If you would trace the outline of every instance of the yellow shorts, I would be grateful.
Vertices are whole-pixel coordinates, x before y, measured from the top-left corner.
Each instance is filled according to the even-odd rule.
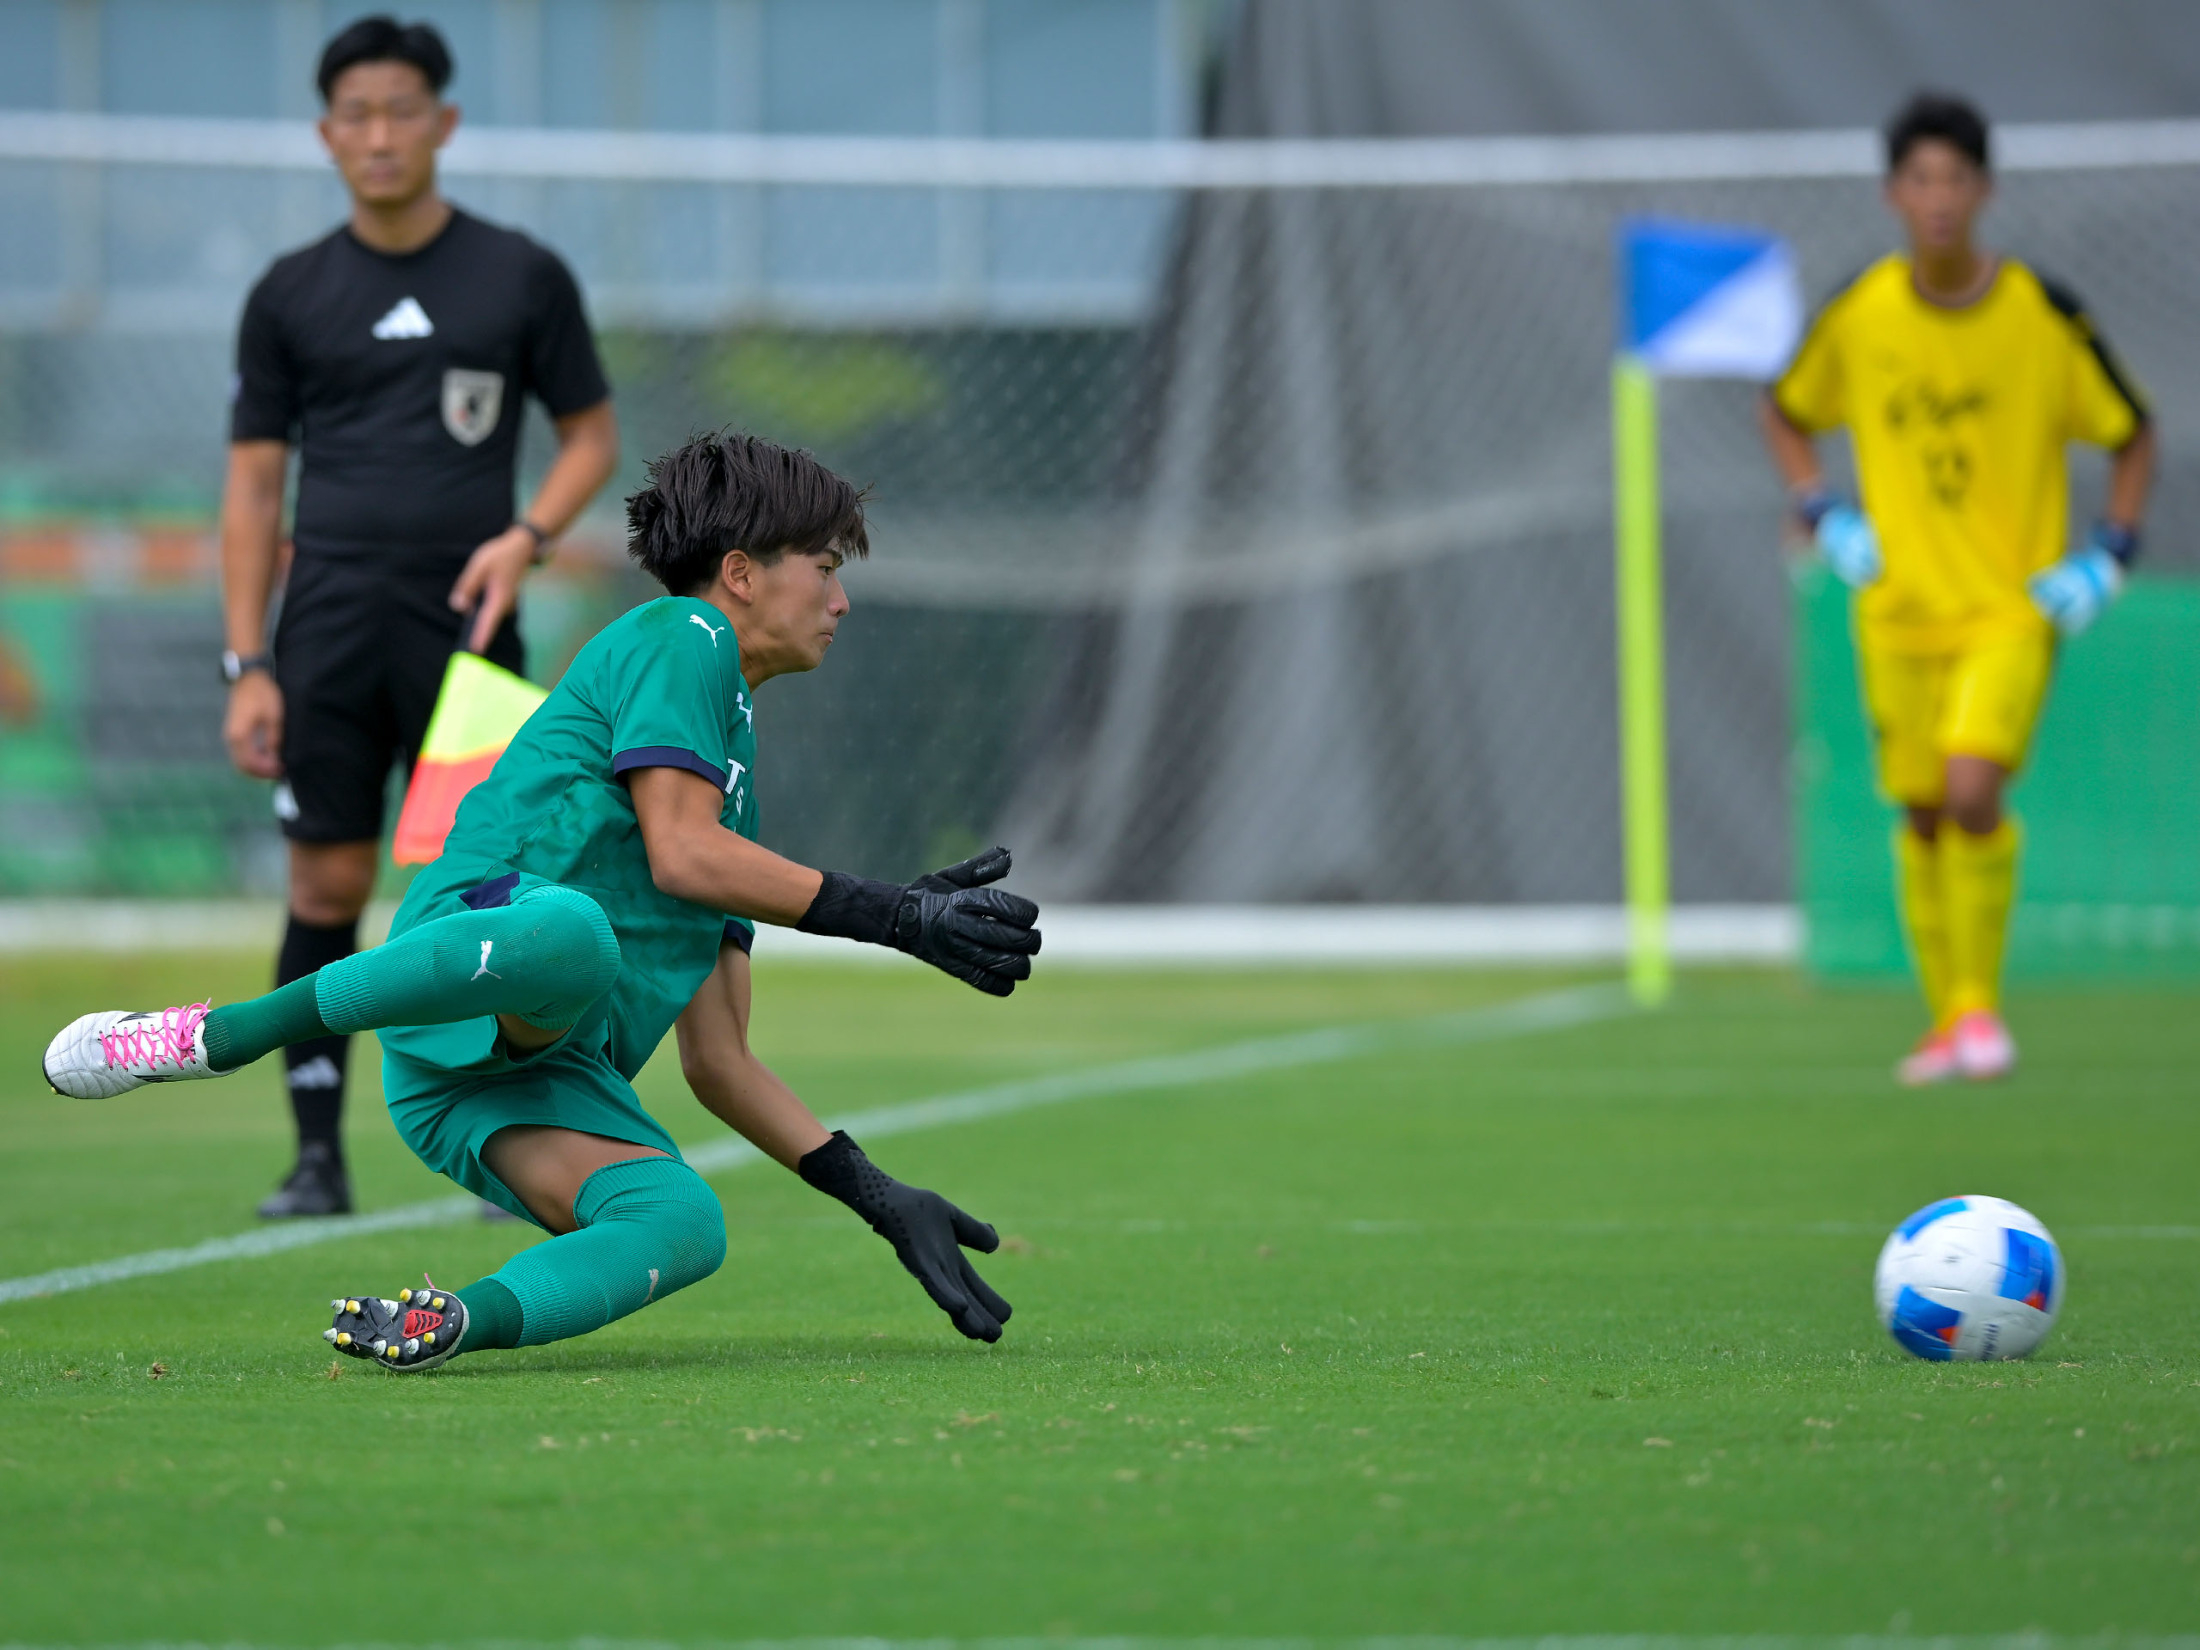
[[[1858,654],[1866,710],[1875,734],[1880,787],[1891,800],[1906,806],[1936,806],[1945,799],[1945,761],[1956,755],[1982,757],[2013,771],[2023,764],[2051,676],[2056,646],[2051,633],[2013,638],[1997,638],[1956,652],[1924,655],[1889,651],[1859,639]]]

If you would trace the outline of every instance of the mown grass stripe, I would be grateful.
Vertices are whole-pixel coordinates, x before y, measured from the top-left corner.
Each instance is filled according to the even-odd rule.
[[[1490,1041],[1576,1025],[1629,1011],[1629,998],[1615,985],[1570,988],[1485,1007],[1418,1019],[1336,1026],[1039,1076],[880,1108],[827,1122],[870,1140],[1091,1098],[1197,1085],[1381,1054]],[[248,1232],[0,1281],[0,1303],[53,1295],[392,1231],[453,1223],[472,1218],[480,1204],[464,1194],[421,1201],[376,1213],[265,1227]],[[741,1139],[727,1138],[687,1151],[686,1160],[702,1174],[724,1173],[761,1160],[761,1153]]]

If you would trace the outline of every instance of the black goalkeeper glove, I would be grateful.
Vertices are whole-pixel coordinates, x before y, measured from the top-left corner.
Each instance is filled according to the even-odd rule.
[[[990,886],[1008,874],[1012,858],[1007,848],[995,847],[966,861],[929,874],[904,887],[827,871],[817,897],[797,925],[801,931],[843,937],[895,948],[916,957],[989,994],[1004,997],[1031,974],[1031,958],[1041,949],[1035,902]]]
[[[877,1168],[845,1131],[835,1131],[828,1142],[800,1158],[796,1169],[807,1184],[845,1203],[891,1244],[903,1265],[965,1336],[989,1342],[998,1341],[1013,1309],[975,1273],[962,1251],[965,1246],[990,1255],[1000,1246],[994,1227],[971,1216],[935,1192],[901,1183]]]

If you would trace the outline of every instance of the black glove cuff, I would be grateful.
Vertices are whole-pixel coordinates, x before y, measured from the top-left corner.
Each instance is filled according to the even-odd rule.
[[[800,931],[891,947],[895,945],[895,918],[906,889],[899,886],[830,871],[824,873],[821,887],[812,904],[795,926]]]
[[[857,1143],[843,1130],[836,1130],[827,1142],[798,1159],[797,1172],[807,1185],[840,1201],[869,1221],[875,1212],[880,1195],[895,1183],[870,1160]]]

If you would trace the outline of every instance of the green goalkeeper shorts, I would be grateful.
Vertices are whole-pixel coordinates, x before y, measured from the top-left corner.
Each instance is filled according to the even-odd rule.
[[[664,1128],[645,1110],[630,1084],[609,1058],[609,999],[600,999],[556,1044],[517,1059],[507,1052],[494,1016],[430,1025],[382,1029],[384,1093],[397,1132],[423,1163],[468,1191],[538,1225],[533,1216],[482,1161],[488,1139],[503,1128],[528,1124],[564,1128],[657,1149],[679,1161],[680,1151]],[[403,914],[407,928],[461,909],[456,895]]]

